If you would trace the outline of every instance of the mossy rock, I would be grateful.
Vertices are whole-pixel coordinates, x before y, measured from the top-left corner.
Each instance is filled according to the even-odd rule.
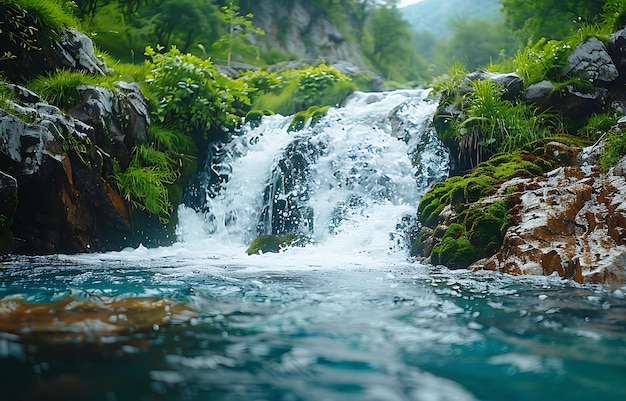
[[[467,268],[472,263],[478,260],[482,256],[482,251],[471,244],[464,226],[456,223],[450,225],[446,231],[441,242],[434,246],[431,256],[431,263],[436,264],[441,264],[453,269]]]
[[[418,218],[422,225],[437,230],[438,226],[443,223],[441,214],[447,206],[451,207],[451,213],[446,219],[445,223],[450,225],[442,239],[433,249],[431,256],[432,263],[443,264],[453,268],[465,267],[483,257],[495,254],[501,246],[506,231],[513,221],[515,215],[513,209],[519,201],[519,188],[515,186],[506,189],[504,199],[486,202],[482,200],[494,194],[501,184],[516,177],[529,178],[542,175],[558,167],[570,165],[575,160],[577,149],[574,145],[564,144],[548,139],[535,142],[534,145],[508,153],[494,155],[492,158],[480,164],[468,174],[450,178],[433,186],[423,197],[418,207]],[[413,249],[420,250],[420,246],[414,244]],[[418,240],[428,240],[428,238],[419,238]]]
[[[494,193],[498,186],[504,182],[516,177],[529,178],[542,175],[560,166],[572,164],[575,157],[575,150],[571,153],[563,152],[557,156],[553,150],[557,146],[553,140],[542,140],[534,143],[534,151],[530,151],[532,146],[509,153],[497,154],[490,159],[480,164],[470,173],[463,176],[452,177],[443,182],[435,184],[423,197],[418,207],[418,218],[423,225],[434,228],[439,222],[439,214],[447,205],[451,205],[454,211],[461,213],[469,206]],[[572,149],[568,145],[564,145],[565,150]]]
[[[245,117],[245,121],[253,128],[257,128],[260,124],[262,119],[262,117],[267,116],[273,115],[275,113],[270,110],[260,110],[256,109],[248,112]]]
[[[315,126],[327,112],[331,106],[317,107],[319,106],[312,106],[307,109],[297,112],[294,116],[290,125],[288,129],[289,132],[293,132],[300,131],[305,128],[308,121],[310,126]]]
[[[293,246],[303,246],[309,242],[308,238],[301,234],[289,233],[281,236],[271,235],[258,236],[247,249],[247,254],[249,255],[265,253],[277,253],[286,248]]]

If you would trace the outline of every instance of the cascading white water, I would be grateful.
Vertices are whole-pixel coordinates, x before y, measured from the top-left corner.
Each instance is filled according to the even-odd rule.
[[[312,238],[316,253],[322,252],[351,254],[388,252],[404,245],[406,229],[412,222],[419,199],[432,183],[444,179],[448,172],[448,155],[429,124],[437,105],[426,90],[406,90],[381,93],[354,93],[342,108],[333,108],[316,124],[297,132],[288,132],[292,118],[278,115],[264,117],[260,125],[254,129],[247,125],[212,158],[205,174],[205,181],[200,189],[204,204],[194,209],[183,205],[179,210],[178,239],[187,244],[209,240],[211,248],[241,251],[258,235],[291,231],[303,232]]]

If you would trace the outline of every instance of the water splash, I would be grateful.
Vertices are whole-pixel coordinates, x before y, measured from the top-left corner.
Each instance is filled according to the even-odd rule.
[[[427,90],[408,90],[380,93],[355,93],[343,107],[330,109],[325,117],[313,126],[307,126],[300,132],[288,132],[291,118],[278,115],[266,117],[257,128],[247,126],[234,136],[231,142],[219,148],[212,148],[205,171],[191,188],[195,200],[179,208],[180,223],[176,234],[184,244],[210,240],[213,248],[241,249],[259,235],[293,232],[304,233],[312,238],[316,251],[361,253],[394,251],[406,247],[406,230],[414,223],[415,210],[420,198],[429,186],[447,177],[449,156],[429,124],[438,104]]]

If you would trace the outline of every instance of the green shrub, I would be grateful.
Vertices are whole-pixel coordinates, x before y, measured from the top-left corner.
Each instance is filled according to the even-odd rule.
[[[313,106],[336,106],[341,104],[348,95],[359,88],[350,77],[323,63],[314,67],[307,67],[299,70],[289,69],[271,73],[263,71],[254,71],[246,76],[249,85],[258,90],[251,94],[252,100],[252,108],[257,109],[267,109],[283,115],[290,115]],[[364,77],[359,76],[360,83]]]
[[[548,113],[539,113],[537,108],[522,102],[512,102],[502,98],[504,88],[488,79],[472,81],[473,90],[464,95],[463,118],[453,119],[450,128],[455,134],[459,152],[459,158],[468,161],[468,165],[476,165],[493,154],[499,152],[509,152],[522,146],[548,136],[555,116]]]
[[[533,44],[529,44],[525,47],[517,52],[514,61],[516,71],[523,79],[526,85],[528,85],[545,80],[558,81],[561,77],[560,71],[565,64],[572,47],[570,43],[542,38]]]
[[[221,132],[222,129],[235,127],[250,108],[249,89],[243,79],[232,80],[220,74],[209,59],[201,59],[190,54],[183,54],[173,45],[167,53],[158,53],[162,48],[154,49],[148,46],[146,54],[150,61],[151,71],[147,78],[151,94],[157,101],[154,112],[157,121],[175,126],[178,130],[198,138],[208,138],[211,133]]]
[[[134,206],[153,214],[158,215],[162,223],[166,224],[170,215],[171,204],[169,200],[167,190],[164,184],[170,182],[171,172],[167,171],[162,171],[155,167],[141,167],[131,166],[123,172],[117,171],[112,178],[117,185],[121,194],[126,200],[131,202]]]

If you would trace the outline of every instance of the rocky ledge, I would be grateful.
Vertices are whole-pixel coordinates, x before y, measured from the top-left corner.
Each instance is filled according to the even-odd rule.
[[[505,182],[494,196],[484,200],[488,203],[512,194],[504,194],[507,188],[515,187],[519,192],[513,195],[518,197],[519,201],[510,219],[517,222],[507,230],[500,250],[494,255],[473,265],[475,269],[493,270],[517,275],[521,274],[548,275],[557,274],[562,277],[582,283],[605,283],[622,284],[626,283],[626,180],[626,158],[606,175],[601,174],[591,166],[560,167],[544,176],[532,178],[518,178]]]
[[[432,263],[454,268],[497,271],[511,274],[555,275],[582,283],[599,283],[623,286],[626,281],[626,157],[606,173],[601,173],[596,163],[602,149],[615,150],[606,138],[626,136],[626,29],[616,32],[606,43],[594,38],[586,40],[571,51],[560,73],[561,83],[543,81],[528,85],[518,74],[500,74],[479,71],[467,74],[460,86],[444,94],[433,122],[439,135],[449,148],[454,162],[449,179],[433,187],[423,198],[418,209],[421,226],[415,237],[413,254]],[[471,153],[462,157],[460,138],[464,136],[453,127],[467,127],[472,117],[467,114],[468,101],[476,87],[475,81],[492,81],[501,88],[500,98],[516,104],[529,105],[540,111],[555,111],[572,124],[564,131],[556,124],[544,138],[507,153],[497,155],[488,141],[476,141]],[[590,141],[590,133],[581,134],[576,131],[599,113],[619,120],[613,126],[592,134],[601,136],[596,145],[585,147]]]

